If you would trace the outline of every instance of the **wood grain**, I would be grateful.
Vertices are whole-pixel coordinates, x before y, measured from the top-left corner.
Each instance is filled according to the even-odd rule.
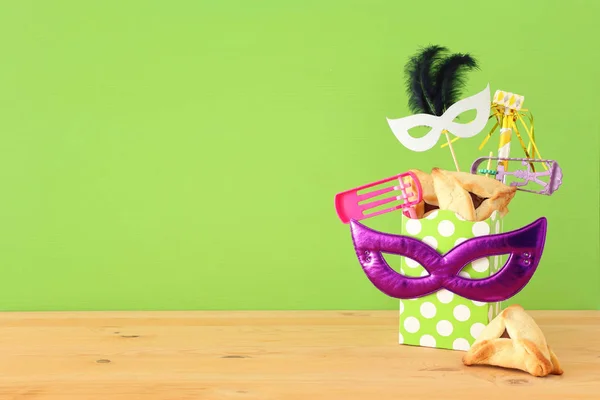
[[[462,352],[397,345],[398,312],[287,312],[120,312],[68,313],[0,313],[0,399],[50,399],[54,400],[137,399],[261,399],[310,400],[327,399],[498,399],[598,399],[600,391],[600,311],[540,311],[531,313],[541,327],[564,367],[565,375],[536,378],[522,372],[489,367],[464,367],[461,362]]]

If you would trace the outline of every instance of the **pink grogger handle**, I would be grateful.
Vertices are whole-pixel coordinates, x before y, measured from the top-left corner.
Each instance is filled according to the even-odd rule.
[[[343,223],[347,224],[352,220],[358,221],[400,209],[407,209],[408,213],[411,218],[417,218],[416,213],[415,206],[422,201],[422,188],[418,179],[414,173],[410,172],[406,172],[381,180],[339,193],[335,197],[335,207],[337,215]],[[381,210],[370,213],[366,213],[366,211],[384,204],[399,200],[404,203]],[[358,192],[392,181],[398,181],[395,185],[361,194]],[[400,195],[394,195],[370,202],[361,204],[364,201],[381,195],[387,193],[400,190]],[[412,180],[412,184],[403,180],[408,177]]]

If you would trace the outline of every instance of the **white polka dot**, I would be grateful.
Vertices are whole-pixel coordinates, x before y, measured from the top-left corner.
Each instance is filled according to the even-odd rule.
[[[460,304],[462,305],[458,305],[454,308],[453,313],[454,317],[459,321],[463,322],[468,320],[470,317],[470,309],[465,305]]]
[[[419,220],[415,219],[409,219],[406,224],[406,229],[409,234],[414,235],[418,234],[421,230],[422,228],[421,223]]]
[[[421,277],[429,276],[429,273],[424,269],[420,274]]]
[[[457,246],[462,243],[466,241],[468,239],[464,238],[459,238],[455,241],[454,246]]]
[[[481,236],[488,235],[490,232],[490,227],[487,222],[483,221],[479,221],[474,224],[473,223],[472,232],[475,236]]]
[[[501,232],[500,227],[500,221],[498,221],[500,220],[496,221],[495,226],[495,233],[497,233],[497,234]]]
[[[454,350],[458,350],[467,351],[470,349],[470,345],[468,341],[466,339],[462,338],[458,338],[453,341],[453,345],[452,345]]]
[[[475,260],[472,264],[473,269],[476,271],[481,273],[487,271],[489,267],[490,263],[489,262],[489,258],[485,257],[487,258],[483,258]]]
[[[464,278],[469,279],[471,278],[470,274],[468,272],[464,271],[460,271],[458,275]]]
[[[404,343],[404,339],[402,334],[400,332],[399,335],[399,344],[403,344]]]
[[[406,331],[410,333],[414,333],[418,331],[420,328],[420,324],[418,319],[414,317],[410,316],[412,317],[407,317],[404,322],[404,327]]]
[[[473,301],[472,301],[474,305],[480,307],[486,305],[484,304],[489,304],[485,302]]]
[[[436,296],[441,303],[446,304],[450,303],[455,295],[453,293],[445,289],[440,289],[436,294]]]
[[[422,241],[430,246],[435,249],[437,249],[438,245],[437,239],[435,237],[431,236],[427,236],[422,239]]]
[[[493,211],[493,214],[492,212],[491,217],[492,221],[495,221],[497,217],[497,213],[498,215],[497,211]]]
[[[470,329],[470,333],[473,338],[477,339],[485,327],[485,325],[481,323],[476,323],[472,325]]]
[[[405,257],[405,262],[407,267],[412,268],[416,268],[420,267],[420,264],[416,261],[412,259]]]
[[[451,221],[447,220],[443,220],[445,221],[441,221],[438,225],[438,231],[441,235],[445,237],[449,237],[453,235],[455,230],[454,224]]]
[[[400,313],[401,315],[404,311],[404,303],[401,299],[400,301]]]
[[[437,310],[434,304],[430,302],[424,302],[420,307],[420,312],[422,316],[429,319],[434,317],[436,314]]]
[[[447,320],[440,320],[436,325],[436,329],[439,334],[443,336],[448,336],[452,333],[453,329],[453,326],[451,322]]]
[[[455,213],[455,214],[456,218],[461,221],[465,221],[467,220],[460,215],[461,214]]]
[[[494,306],[492,305],[489,306],[488,315],[488,321],[491,322],[494,318]]]
[[[426,347],[435,347],[436,345],[436,341],[434,337],[430,335],[423,335],[420,339],[420,345]]]
[[[434,211],[426,217],[426,219],[431,220],[435,219],[438,215],[438,211],[436,210]]]

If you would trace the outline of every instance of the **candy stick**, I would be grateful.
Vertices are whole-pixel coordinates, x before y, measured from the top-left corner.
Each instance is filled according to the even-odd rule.
[[[503,111],[501,119],[501,125],[498,155],[499,158],[509,158],[510,154],[510,146],[512,131],[512,124],[515,113],[517,116],[520,109],[521,109],[524,101],[524,97],[510,92],[506,92],[498,90],[495,94],[492,103],[496,106],[498,111]],[[503,166],[505,171],[508,169],[508,161],[504,160],[497,163]]]
[[[502,127],[500,133],[500,137],[498,153],[498,158],[509,158],[510,154],[510,149],[512,129],[510,128],[509,119],[511,115],[510,109],[505,109],[505,111],[502,120]],[[498,163],[504,166],[504,170],[508,170],[508,161],[505,160]]]

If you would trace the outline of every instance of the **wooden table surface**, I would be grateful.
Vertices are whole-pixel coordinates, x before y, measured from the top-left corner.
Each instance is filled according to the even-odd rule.
[[[0,313],[0,399],[104,400],[109,399],[262,399],[303,400],[334,399],[479,399],[486,400],[545,399],[600,399],[600,312],[572,311],[531,312],[558,356],[565,370],[565,375],[536,378],[523,372],[490,367],[464,367],[461,362],[462,352],[397,345],[398,313],[393,311],[361,312],[288,312],[106,312],[84,313]]]

